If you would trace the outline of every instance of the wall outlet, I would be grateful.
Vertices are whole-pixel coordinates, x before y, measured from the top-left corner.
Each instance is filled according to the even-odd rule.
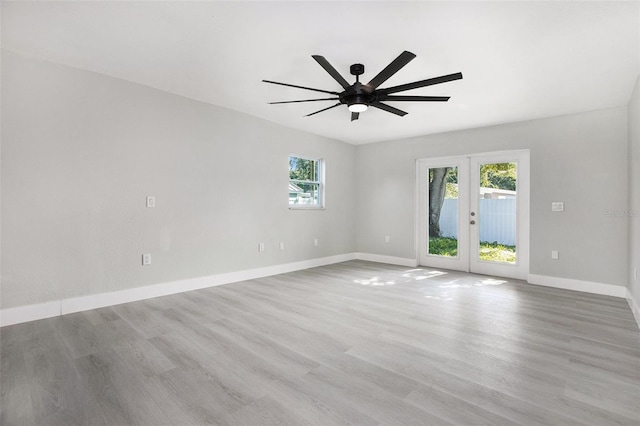
[[[285,250],[285,247],[284,242],[280,242],[279,244],[279,248],[281,251]]]
[[[555,212],[563,212],[564,210],[564,203],[562,202],[552,202],[552,211]]]
[[[319,244],[318,243],[318,239],[316,239],[318,238],[314,239],[313,244],[316,248]]]
[[[385,243],[390,243],[390,236],[385,236]]]
[[[142,265],[144,266],[151,265],[151,254],[149,253],[142,255]]]
[[[265,247],[264,243],[259,243],[258,246],[258,250],[259,252],[263,252],[265,251]]]
[[[146,199],[146,207],[150,208],[154,208],[156,205],[156,203],[155,196],[147,196]]]
[[[551,253],[551,258],[554,259],[559,259],[559,255],[558,250],[552,250]]]

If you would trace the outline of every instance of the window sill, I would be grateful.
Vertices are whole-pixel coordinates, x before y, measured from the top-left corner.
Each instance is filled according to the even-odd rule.
[[[323,206],[303,206],[289,205],[289,210],[325,210],[325,207]]]

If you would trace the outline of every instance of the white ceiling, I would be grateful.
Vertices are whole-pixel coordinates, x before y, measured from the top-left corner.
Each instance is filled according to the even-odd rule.
[[[364,1],[154,2],[10,2],[2,1],[2,47],[12,51],[128,80],[259,117],[293,128],[355,144],[359,144],[626,105],[640,70],[640,2],[619,2],[496,2]],[[448,103],[395,103],[391,104],[410,113],[404,118],[371,108],[352,123],[346,105],[309,117],[302,117],[333,102],[279,105],[267,105],[269,101],[317,98],[319,93],[262,83],[262,78],[340,92],[340,87],[311,57],[312,53],[322,55],[350,82],[349,65],[362,62],[366,68],[363,82],[370,79],[404,50],[414,52],[418,57],[381,86],[386,87],[462,71],[464,79],[401,94],[452,96]]]

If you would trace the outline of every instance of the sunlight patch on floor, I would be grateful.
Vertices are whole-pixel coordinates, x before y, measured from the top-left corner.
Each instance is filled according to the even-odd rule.
[[[374,277],[370,279],[360,279],[354,280],[355,283],[366,286],[383,286],[396,285],[395,281],[384,281],[382,280],[378,277]]]
[[[454,298],[450,296],[445,292],[439,295],[429,294],[423,296],[427,299],[442,301],[447,302],[445,301],[450,301],[454,300]]]
[[[402,277],[410,279],[406,282],[413,280],[418,281],[449,274],[446,272],[435,270],[416,269],[412,269],[405,272]]]
[[[489,286],[493,286],[500,285],[509,282],[505,280],[501,280],[490,278],[486,278],[488,279],[483,279],[478,282],[471,282],[461,283],[452,282],[449,284],[437,286],[440,288],[467,288]]]

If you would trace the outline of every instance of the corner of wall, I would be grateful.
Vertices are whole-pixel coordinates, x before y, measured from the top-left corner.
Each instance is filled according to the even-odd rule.
[[[626,299],[630,307],[632,313],[634,317],[639,329],[640,329],[640,307],[637,302],[634,298],[630,291],[627,291]]]
[[[627,108],[628,114],[628,199],[627,221],[628,243],[628,268],[627,299],[640,329],[640,311],[638,305],[640,298],[640,194],[640,76],[639,74]]]

